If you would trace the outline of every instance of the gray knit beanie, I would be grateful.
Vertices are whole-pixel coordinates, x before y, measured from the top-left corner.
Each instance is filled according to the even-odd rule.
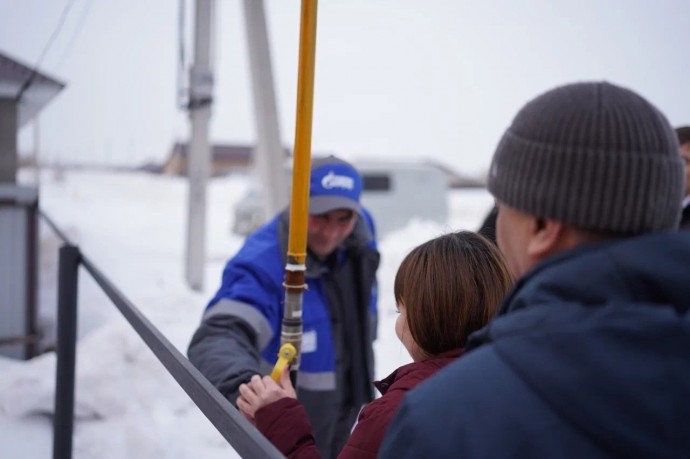
[[[632,91],[605,82],[571,84],[548,91],[529,102],[520,110],[500,141],[493,158],[488,180],[488,189],[498,201],[531,215],[558,220],[583,229],[628,234],[636,234],[675,229],[678,224],[684,187],[683,165],[679,156],[676,135],[663,114],[646,100]]]

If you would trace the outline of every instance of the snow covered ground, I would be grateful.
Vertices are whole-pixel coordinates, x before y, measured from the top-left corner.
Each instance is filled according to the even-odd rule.
[[[217,287],[224,262],[240,247],[244,239],[231,233],[233,207],[249,185],[246,177],[234,176],[213,180],[209,187],[206,278],[204,292],[192,292],[184,282],[184,252],[187,185],[185,179],[137,173],[67,171],[62,177],[46,170],[41,177],[40,206],[79,247],[183,354],[207,301]],[[189,399],[83,268],[79,277],[79,341],[77,351],[76,414],[74,446],[74,458],[231,458],[237,455]],[[52,422],[55,376],[55,354],[47,353],[26,363],[0,358],[0,456],[10,459],[51,457],[52,451]],[[452,191],[449,196],[450,218],[447,227],[416,220],[381,240],[379,339],[376,344],[377,377],[382,377],[410,359],[394,334],[395,306],[392,291],[394,276],[401,259],[413,246],[449,230],[476,229],[493,202],[485,190]],[[57,251],[61,243],[44,224],[41,229],[40,325],[52,334],[55,321]]]

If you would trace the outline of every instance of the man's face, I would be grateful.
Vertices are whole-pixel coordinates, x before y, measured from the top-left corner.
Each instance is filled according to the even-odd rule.
[[[505,257],[509,268],[516,279],[530,269],[534,263],[528,255],[528,245],[531,228],[533,224],[533,218],[517,210],[497,202],[498,212],[496,224],[496,233],[497,243],[501,251]]]
[[[684,162],[685,166],[685,196],[690,196],[690,143],[685,143],[680,146],[680,154]]]
[[[356,223],[355,212],[348,209],[337,209],[327,213],[318,215],[309,215],[308,226],[308,246],[313,253],[320,257],[324,257],[330,255],[352,232]]]

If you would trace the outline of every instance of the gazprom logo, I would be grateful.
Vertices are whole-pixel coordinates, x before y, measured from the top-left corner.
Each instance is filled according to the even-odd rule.
[[[354,190],[354,180],[352,177],[343,175],[337,175],[332,171],[331,171],[322,178],[321,182],[322,188],[327,189],[340,188],[348,190]]]

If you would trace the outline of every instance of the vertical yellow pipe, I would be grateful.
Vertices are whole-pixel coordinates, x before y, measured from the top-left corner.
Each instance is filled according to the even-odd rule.
[[[297,101],[291,202],[290,207],[290,219],[288,249],[288,263],[300,265],[304,264],[306,259],[309,188],[309,182],[311,162],[311,151],[313,107],[316,30],[317,0],[302,0],[301,14]]]
[[[278,361],[272,373],[274,379],[278,380],[285,366],[290,362],[290,375],[293,385],[297,386],[297,375],[300,367],[302,334],[302,305],[303,293],[306,288],[305,274],[306,270],[307,233],[311,159],[311,144],[314,82],[317,0],[302,0],[300,31],[300,44],[298,70],[298,83],[291,204],[287,260],[284,282],[285,291],[284,310],[281,329],[281,347]]]

